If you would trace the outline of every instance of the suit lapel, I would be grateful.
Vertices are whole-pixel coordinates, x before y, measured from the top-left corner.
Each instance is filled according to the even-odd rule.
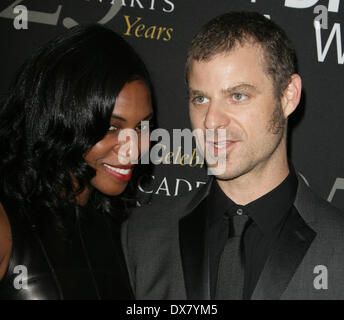
[[[283,227],[274,245],[262,272],[256,287],[252,295],[251,299],[266,299],[273,300],[280,299],[287,288],[292,278],[307,252],[316,235],[315,231],[309,227],[314,217],[312,210],[308,206],[313,203],[308,198],[309,190],[299,178],[298,191],[292,212],[287,218]],[[187,215],[182,218],[179,222],[179,237],[181,257],[186,290],[187,299],[210,299],[209,268],[207,249],[206,244],[207,234],[206,230],[207,220],[207,211],[205,199],[209,192],[213,179],[211,179],[209,183],[201,190],[197,194],[195,198],[191,201],[186,211]]]
[[[208,258],[206,244],[207,231],[206,230],[207,218],[206,197],[209,191],[211,183],[210,182],[201,196],[196,203],[199,203],[193,208],[189,208],[191,213],[179,220],[179,234],[180,250],[186,291],[187,299],[199,300],[210,299],[209,281]]]
[[[287,218],[269,257],[265,265],[251,299],[259,299],[275,300],[280,299],[283,294],[301,262],[312,242],[316,234],[303,220],[295,208],[293,208],[292,212]]]

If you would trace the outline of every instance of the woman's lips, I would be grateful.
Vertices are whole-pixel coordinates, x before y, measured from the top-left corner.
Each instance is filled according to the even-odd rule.
[[[133,166],[127,166],[121,165],[115,166],[107,164],[104,163],[103,165],[106,171],[111,175],[117,179],[122,181],[126,181],[130,180],[133,170]]]

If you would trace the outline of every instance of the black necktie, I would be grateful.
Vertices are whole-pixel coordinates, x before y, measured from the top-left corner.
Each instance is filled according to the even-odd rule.
[[[224,250],[221,256],[219,265],[218,274],[217,286],[215,299],[228,300],[240,300],[243,298],[244,276],[244,268],[242,258],[243,253],[242,250],[242,242],[243,234],[249,218],[247,215],[236,215],[229,218],[229,237],[225,245]]]

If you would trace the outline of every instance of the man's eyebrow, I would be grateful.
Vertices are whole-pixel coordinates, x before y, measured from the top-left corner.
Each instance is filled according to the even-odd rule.
[[[235,85],[227,88],[225,89],[221,89],[222,94],[225,95],[236,92],[237,91],[242,91],[240,90],[248,91],[252,92],[256,94],[260,93],[260,92],[257,87],[251,84],[243,83],[241,84]],[[188,91],[188,97],[201,96],[206,96],[206,93],[203,92],[199,90],[197,90],[190,88]]]
[[[189,97],[200,96],[204,96],[205,94],[204,92],[197,90],[191,89],[191,87],[188,91],[188,95]]]
[[[240,84],[226,88],[227,89],[222,89],[221,91],[223,94],[224,95],[238,91],[244,90],[245,91],[250,91],[254,93],[258,93],[260,92],[256,86],[249,84],[243,83],[245,84]]]

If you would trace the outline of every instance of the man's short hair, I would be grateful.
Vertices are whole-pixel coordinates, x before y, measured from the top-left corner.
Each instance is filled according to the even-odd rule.
[[[291,75],[296,72],[296,57],[294,48],[290,40],[284,31],[275,23],[261,14],[256,12],[231,12],[219,16],[213,19],[201,28],[192,41],[189,47],[185,71],[186,83],[188,83],[188,79],[191,66],[193,60],[200,61],[206,61],[218,54],[224,53],[228,53],[239,45],[244,45],[247,43],[258,44],[263,50],[264,66],[265,70],[272,78],[276,97],[280,98],[289,83]]]

